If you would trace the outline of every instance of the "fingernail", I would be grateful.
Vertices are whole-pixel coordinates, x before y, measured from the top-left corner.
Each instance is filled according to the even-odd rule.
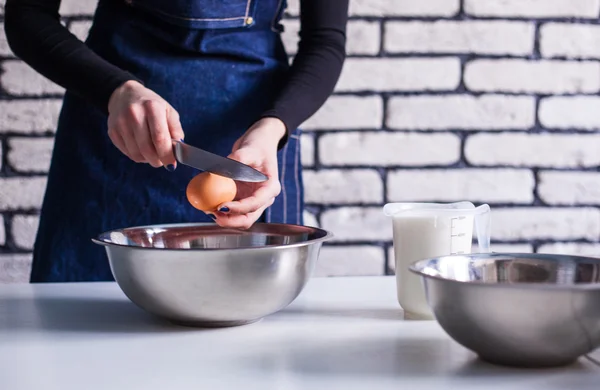
[[[219,211],[225,213],[227,213],[231,210],[228,207],[224,206],[225,207],[221,207],[219,210]]]
[[[175,171],[175,166],[174,164],[170,164],[165,167],[169,172],[171,172]]]
[[[207,214],[211,219],[216,220],[216,216],[212,214],[208,213],[210,214]]]

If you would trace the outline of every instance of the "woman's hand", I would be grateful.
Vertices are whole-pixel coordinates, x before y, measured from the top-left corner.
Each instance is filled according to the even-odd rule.
[[[172,139],[183,139],[184,135],[177,111],[158,95],[138,82],[134,81],[128,81],[114,91],[109,101],[108,134],[114,145],[124,154],[134,161],[140,163],[147,163],[156,168],[163,166],[170,170],[175,170],[176,162],[173,152]]]
[[[279,195],[281,188],[278,176],[277,154],[279,141],[285,134],[285,125],[277,118],[264,118],[255,123],[241,138],[237,140],[229,157],[246,164],[262,172],[268,177],[267,181],[258,183],[242,182],[237,182],[237,193],[235,201],[222,204],[215,216],[217,224],[221,226],[248,229],[255,223],[267,207],[273,204],[275,197]]]

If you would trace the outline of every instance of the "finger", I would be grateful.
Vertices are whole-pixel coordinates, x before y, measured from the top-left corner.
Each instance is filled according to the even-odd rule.
[[[156,168],[162,165],[157,155],[153,144],[148,126],[146,111],[146,107],[136,107],[131,111],[130,122],[132,125],[132,132],[139,152],[150,165]]]
[[[167,109],[167,120],[169,131],[171,138],[176,140],[180,140],[184,139],[184,134],[180,120],[178,112],[173,108],[169,106]]]
[[[267,208],[271,206],[275,202],[273,197],[268,203],[264,205],[254,212],[249,214],[241,215],[233,215],[225,214],[217,212],[215,215],[216,219],[215,221],[219,226],[232,228],[243,229],[249,229],[257,221]]]
[[[150,101],[146,103],[146,115],[150,135],[157,157],[164,166],[175,165],[175,159],[173,154],[172,145],[167,119],[167,112],[166,107],[167,106]]]
[[[280,189],[279,181],[275,179],[270,179],[262,186],[255,191],[253,195],[238,201],[227,202],[219,206],[218,210],[225,208],[229,209],[228,215],[239,215],[248,214],[256,211],[268,204],[272,198],[274,198],[279,195]]]
[[[123,140],[128,153],[128,157],[134,161],[138,163],[142,163],[147,162],[139,151],[138,147],[131,128],[132,125],[125,120],[121,120],[119,124],[118,131],[120,135]]]

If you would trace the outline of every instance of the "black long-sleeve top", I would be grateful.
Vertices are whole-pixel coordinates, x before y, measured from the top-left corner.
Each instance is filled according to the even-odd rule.
[[[59,9],[61,0],[7,0],[5,7],[5,30],[8,42],[13,53],[41,74],[64,88],[89,100],[106,113],[109,99],[115,89],[128,80],[137,80],[132,74],[111,64],[96,54],[60,23]],[[346,28],[348,8],[348,0],[300,0],[300,36],[298,48],[287,79],[272,105],[262,116],[269,116],[281,119],[288,131],[292,131],[318,110],[332,92],[338,80],[345,57]]]

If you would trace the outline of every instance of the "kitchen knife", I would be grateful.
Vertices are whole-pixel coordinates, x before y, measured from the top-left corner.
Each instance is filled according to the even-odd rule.
[[[179,163],[204,171],[227,177],[237,181],[252,182],[261,182],[266,181],[268,177],[252,167],[229,158],[220,156],[192,146],[181,141],[173,140],[175,157]]]

